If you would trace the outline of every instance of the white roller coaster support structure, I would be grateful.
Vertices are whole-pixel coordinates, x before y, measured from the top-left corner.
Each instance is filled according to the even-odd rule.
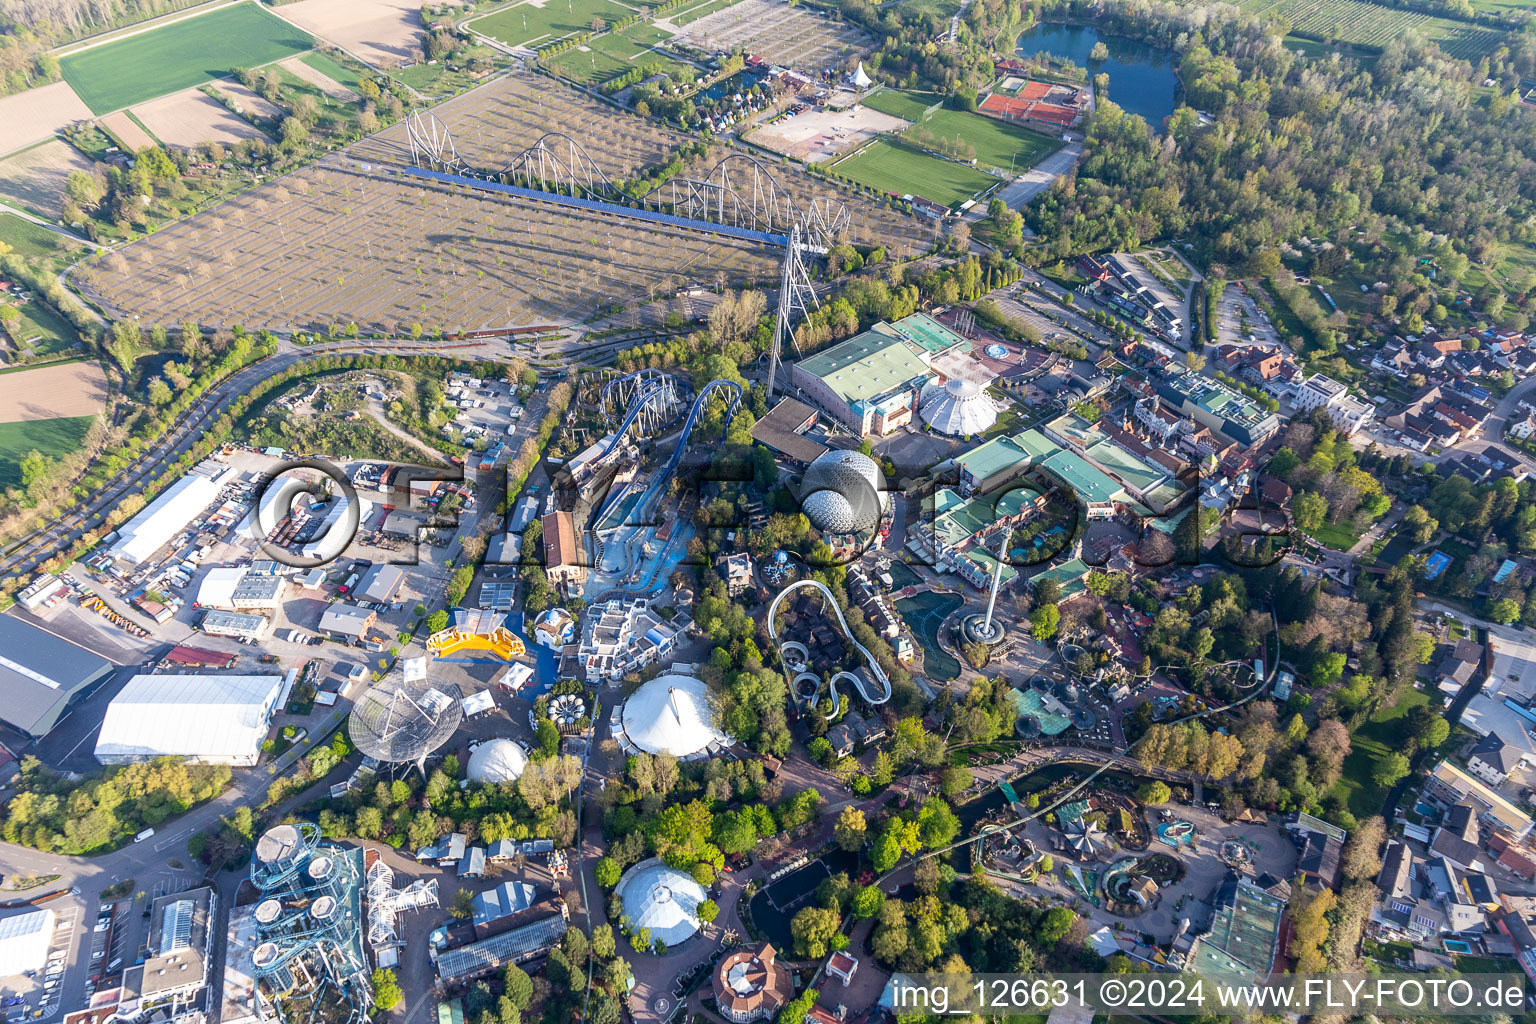
[[[810,587],[820,592],[827,606],[835,615],[848,641],[864,658],[869,670],[884,691],[878,695],[871,692],[864,678],[852,672],[842,671],[835,673],[829,684],[835,712],[842,707],[836,684],[839,678],[848,677],[852,679],[862,698],[871,705],[880,705],[889,701],[892,694],[890,680],[871,652],[855,639],[830,589],[820,582],[812,579],[804,579],[793,582],[778,593],[768,611],[768,626],[771,640],[777,645],[775,618],[778,607],[789,594],[801,588]]]
[[[401,912],[439,907],[437,878],[416,879],[402,889],[395,888],[393,870],[381,860],[368,870],[366,892],[368,903],[369,943],[375,947],[400,943],[396,926],[396,915]]]
[[[793,226],[790,231],[782,266],[774,332],[770,354],[770,362],[766,384],[766,401],[771,405],[775,392],[777,372],[784,338],[788,337],[798,356],[800,352],[793,330],[792,321],[797,312],[802,318],[813,308],[819,308],[819,301],[810,283],[809,274],[801,257],[802,241],[799,226]]]

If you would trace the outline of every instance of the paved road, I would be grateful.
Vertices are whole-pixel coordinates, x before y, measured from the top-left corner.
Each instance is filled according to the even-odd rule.
[[[1021,209],[1050,187],[1056,179],[1071,169],[1084,153],[1081,142],[1073,142],[1046,158],[1033,168],[1005,186],[998,194],[1011,209]]]

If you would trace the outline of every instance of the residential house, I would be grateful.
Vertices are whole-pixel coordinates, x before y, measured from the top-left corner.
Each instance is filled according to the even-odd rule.
[[[1508,742],[1495,732],[1490,732],[1468,754],[1468,771],[1491,786],[1499,786],[1524,762],[1536,757],[1530,750]]]

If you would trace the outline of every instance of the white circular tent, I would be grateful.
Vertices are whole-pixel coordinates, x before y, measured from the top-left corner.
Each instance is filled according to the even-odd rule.
[[[622,734],[626,744],[652,754],[666,753],[681,759],[704,755],[712,745],[717,748],[729,745],[735,741],[719,728],[717,716],[709,702],[706,684],[699,679],[679,674],[666,674],[643,684],[624,704],[621,710]]]
[[[519,778],[526,765],[526,756],[517,744],[507,738],[496,738],[481,744],[472,752],[467,765],[467,777],[474,782],[494,784],[513,781]]]
[[[874,461],[858,451],[837,449],[829,451],[816,458],[805,471],[801,488],[801,508],[817,529],[828,533],[845,534],[878,528],[885,495],[881,490],[881,473]]]
[[[655,858],[632,867],[620,881],[617,891],[632,930],[648,929],[652,940],[660,940],[670,947],[675,947],[698,932],[700,925],[696,906],[706,898],[705,890],[689,875],[669,867]]]
[[[983,387],[974,381],[955,378],[941,384],[931,383],[924,387],[920,402],[920,414],[923,420],[936,431],[951,436],[968,436],[983,433],[997,423],[998,409],[987,396]]]

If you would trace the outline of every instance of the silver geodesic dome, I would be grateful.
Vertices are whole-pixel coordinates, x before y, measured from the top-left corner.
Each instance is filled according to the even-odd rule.
[[[801,508],[815,527],[825,533],[844,534],[872,530],[878,527],[884,498],[881,488],[881,474],[874,461],[860,452],[849,450],[831,450],[816,458],[805,471],[801,491]]]

